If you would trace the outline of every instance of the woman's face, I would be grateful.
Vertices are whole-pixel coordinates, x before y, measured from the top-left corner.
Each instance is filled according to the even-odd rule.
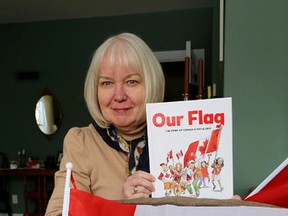
[[[132,70],[128,67],[121,64],[116,63],[114,67],[111,67],[105,59],[100,69],[100,74],[98,82],[98,99],[101,110],[103,115],[105,119],[111,122],[117,129],[125,131],[129,131],[134,129],[138,126],[134,124],[140,114],[140,110],[143,105],[144,101],[144,86],[143,81],[141,77],[137,72]]]

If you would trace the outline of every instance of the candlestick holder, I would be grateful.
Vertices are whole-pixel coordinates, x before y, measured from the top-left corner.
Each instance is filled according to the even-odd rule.
[[[185,101],[189,100],[189,93],[184,93],[183,96],[183,100]]]

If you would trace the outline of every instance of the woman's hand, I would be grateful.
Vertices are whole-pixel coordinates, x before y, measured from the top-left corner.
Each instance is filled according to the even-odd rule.
[[[152,192],[156,191],[155,190],[153,183],[155,181],[155,177],[149,173],[142,171],[136,171],[133,175],[129,176],[124,184],[123,183],[122,190],[122,196],[124,199],[143,198],[147,198],[151,196]]]

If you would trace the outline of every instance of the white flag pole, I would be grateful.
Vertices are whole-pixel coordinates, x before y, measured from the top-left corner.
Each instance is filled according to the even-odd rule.
[[[70,162],[69,162],[67,163],[66,164],[66,176],[64,192],[63,207],[62,212],[62,216],[68,216],[69,209],[70,193],[70,183],[71,173],[73,166],[74,165]]]

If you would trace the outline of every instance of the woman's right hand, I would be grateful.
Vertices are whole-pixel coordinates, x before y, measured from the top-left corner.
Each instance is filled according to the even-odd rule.
[[[155,190],[153,183],[155,182],[155,177],[149,173],[142,171],[136,171],[133,175],[129,176],[124,184],[123,183],[122,190],[122,197],[125,199],[143,198],[147,198],[151,196],[152,192],[156,191]]]

